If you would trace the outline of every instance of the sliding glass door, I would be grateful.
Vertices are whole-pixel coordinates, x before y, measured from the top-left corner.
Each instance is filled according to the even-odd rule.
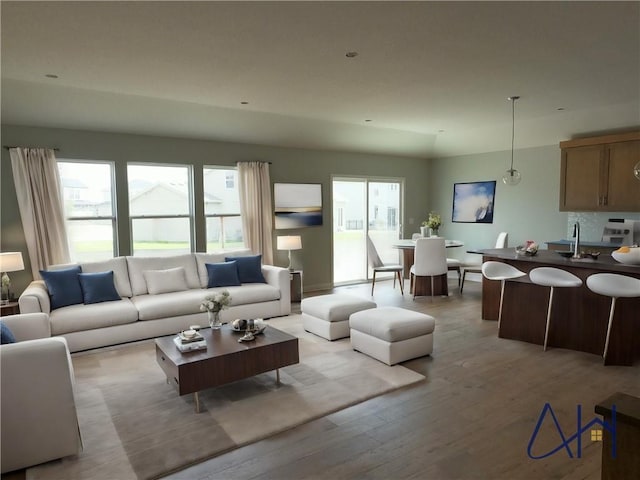
[[[367,261],[366,236],[370,236],[383,263],[399,263],[399,251],[391,246],[400,237],[401,227],[402,181],[398,179],[386,179],[334,177],[332,184],[333,206],[333,284],[353,283],[368,280],[372,274]]]

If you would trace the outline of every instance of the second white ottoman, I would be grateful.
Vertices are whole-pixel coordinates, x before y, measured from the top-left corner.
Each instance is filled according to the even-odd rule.
[[[367,309],[372,309],[376,307],[376,303],[371,301],[350,295],[338,294],[330,294],[319,296],[306,298],[302,300],[301,307],[303,326],[305,330],[327,339],[328,340],[334,340],[347,337],[349,336],[349,319],[350,315],[356,312]]]
[[[384,363],[391,365],[411,359],[431,354],[433,350],[433,333],[435,326],[435,319],[428,315],[396,307],[381,307],[351,314],[349,322],[352,348],[366,354]]]

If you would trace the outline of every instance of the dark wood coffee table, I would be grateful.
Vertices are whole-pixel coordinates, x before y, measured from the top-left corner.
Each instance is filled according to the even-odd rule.
[[[298,338],[269,326],[251,342],[238,342],[244,333],[234,332],[229,325],[224,325],[218,330],[204,329],[199,331],[207,342],[207,349],[183,353],[179,351],[173,341],[174,335],[156,339],[156,360],[167,376],[167,381],[177,388],[179,395],[194,394],[195,408],[196,412],[200,411],[198,391],[226,384],[272,370],[276,370],[276,382],[280,383],[279,368],[299,363]]]

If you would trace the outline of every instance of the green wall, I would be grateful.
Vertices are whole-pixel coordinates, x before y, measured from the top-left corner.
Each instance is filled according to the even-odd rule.
[[[527,240],[536,240],[542,249],[547,247],[542,242],[567,238],[567,213],[559,211],[560,151],[557,145],[518,150],[514,154],[514,167],[520,171],[523,180],[517,186],[505,186],[500,179],[510,163],[510,151],[495,152],[439,159],[430,161],[430,189],[429,203],[432,209],[442,214],[443,222],[441,234],[446,237],[465,241],[465,248],[447,252],[449,256],[463,258],[466,250],[492,247],[499,232],[504,231],[509,232],[509,246],[515,246]],[[453,183],[461,182],[484,181],[497,180],[493,224],[452,223]]]
[[[274,236],[279,233],[300,234],[303,238],[303,250],[295,253],[295,262],[304,268],[305,291],[330,288],[332,277],[332,246],[331,175],[342,175],[404,178],[406,189],[403,225],[405,236],[418,229],[419,222],[428,214],[428,192],[425,186],[429,184],[428,160],[378,155],[275,147],[189,139],[73,130],[2,125],[2,145],[59,147],[58,158],[115,161],[118,181],[123,181],[127,162],[184,163],[196,166],[209,165],[235,166],[237,161],[271,161],[271,182],[311,183],[323,183],[324,226],[295,230],[275,231]],[[0,251],[22,251],[27,262],[27,255],[12,177],[9,153],[3,147],[0,168],[1,175]],[[13,291],[19,294],[31,281],[30,266],[25,271],[12,274]],[[274,263],[283,266],[288,265],[287,252],[275,250]],[[127,218],[120,218],[119,232],[129,232]],[[407,223],[410,218],[416,219],[413,225]],[[126,253],[126,246],[121,246],[121,252]],[[196,225],[197,229],[204,229],[204,225]],[[122,195],[117,201],[122,202]]]

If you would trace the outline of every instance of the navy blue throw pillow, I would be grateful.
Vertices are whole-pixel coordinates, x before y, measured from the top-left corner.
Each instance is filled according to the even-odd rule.
[[[60,270],[40,271],[41,276],[44,280],[48,290],[50,298],[52,310],[66,306],[83,303],[83,295],[78,276],[81,272],[80,266]]]
[[[238,274],[237,261],[229,261],[231,262],[217,263],[212,264],[208,263],[205,264],[208,275],[208,283],[207,288],[233,286],[237,286],[241,285]]]
[[[2,321],[0,321],[0,344],[9,344],[17,342],[13,334],[7,325]]]
[[[255,255],[253,256],[229,257],[224,258],[228,262],[235,261],[237,265],[239,279],[241,283],[266,283],[261,270],[261,255]]]
[[[107,272],[85,273],[80,273],[78,276],[83,294],[83,300],[84,304],[90,304],[111,301],[121,300],[114,284],[114,275],[112,270]]]

